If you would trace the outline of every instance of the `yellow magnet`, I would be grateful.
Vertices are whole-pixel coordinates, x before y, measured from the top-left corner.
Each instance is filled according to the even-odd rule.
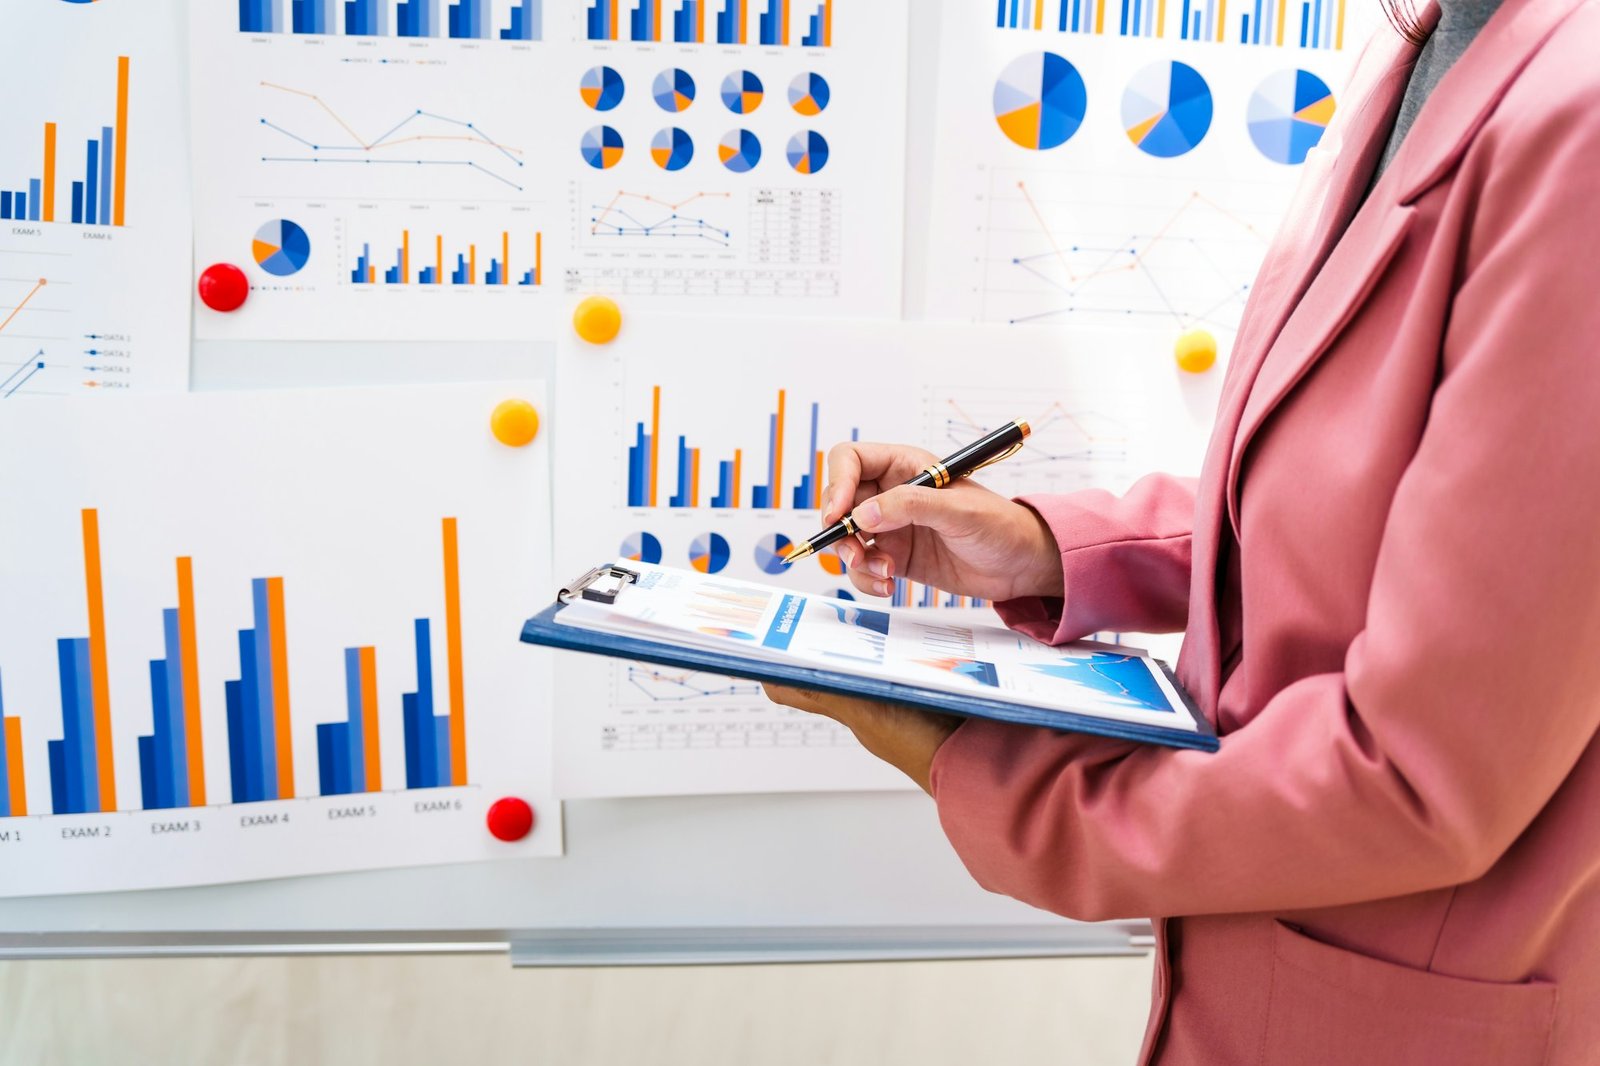
[[[609,343],[619,334],[622,321],[620,309],[615,301],[606,296],[589,296],[581,301],[574,312],[573,323],[576,332],[583,340],[596,345]]]
[[[1201,373],[1210,369],[1216,362],[1218,348],[1216,339],[1211,333],[1203,329],[1193,329],[1180,336],[1175,345],[1174,354],[1177,364],[1182,370],[1192,373]]]
[[[491,414],[491,430],[496,440],[509,447],[523,447],[531,443],[537,435],[540,424],[538,412],[529,402],[519,399],[508,399],[497,405]]]

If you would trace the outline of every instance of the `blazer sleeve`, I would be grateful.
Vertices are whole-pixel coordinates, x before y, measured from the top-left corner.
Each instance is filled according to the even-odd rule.
[[[1065,598],[1024,597],[995,604],[1005,624],[1043,642],[1062,643],[1102,630],[1156,633],[1182,630],[1186,623],[1190,586],[1190,553],[1197,486],[1193,480],[1156,473],[1142,479],[1120,498],[1098,489],[1060,496],[1029,496],[1018,500],[1043,518],[1059,545]]]
[[[1081,919],[1278,910],[1341,905],[1460,884],[1479,878],[1505,853],[1554,795],[1600,728],[1600,312],[1589,266],[1600,240],[1600,204],[1591,179],[1600,151],[1600,122],[1573,101],[1557,101],[1546,121],[1486,126],[1457,178],[1479,191],[1427,428],[1392,500],[1372,579],[1364,630],[1350,643],[1340,671],[1307,677],[1279,691],[1213,755],[1129,745],[975,720],[964,723],[936,754],[931,782],[943,826],[968,869],[984,887]]]

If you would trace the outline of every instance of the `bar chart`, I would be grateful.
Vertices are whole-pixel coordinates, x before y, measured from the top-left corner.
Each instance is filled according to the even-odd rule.
[[[484,857],[482,810],[505,789],[547,805],[549,704],[544,659],[483,635],[514,630],[526,597],[498,588],[503,579],[530,588],[548,584],[548,565],[526,546],[544,511],[537,454],[509,456],[481,427],[508,387],[502,384],[274,395],[272,404],[246,395],[130,399],[100,419],[40,402],[15,407],[0,426],[0,447],[31,438],[47,452],[23,472],[0,472],[0,493],[30,516],[0,530],[0,817],[45,813],[66,827],[30,838],[95,842],[75,859],[48,851],[0,870],[0,893],[133,887],[134,878],[172,884]],[[172,825],[198,838],[165,840],[139,862],[123,860]],[[509,386],[542,406],[536,383]],[[560,843],[546,839],[524,854],[551,853]],[[347,431],[352,424],[372,428],[381,441]]]
[[[1186,41],[1329,50],[1345,48],[1346,0],[1237,0],[1230,21],[1228,0],[1109,0],[996,0],[995,25],[998,29],[1132,37],[1172,38]]]
[[[12,175],[0,176],[0,220],[120,227],[126,224],[127,194],[128,123],[131,62],[127,55],[116,59],[114,104],[107,105],[108,123],[84,141],[81,154],[71,154],[63,137],[58,145],[58,124],[52,120],[43,122],[37,154],[19,145],[4,153],[10,159],[38,158],[41,164],[33,174],[15,182]]]
[[[543,278],[543,235],[538,231],[518,241],[519,255],[513,266],[513,244],[511,231],[502,231],[497,241],[480,246],[476,243],[451,242],[448,246],[442,234],[420,237],[414,246],[410,230],[402,230],[398,243],[381,266],[373,254],[371,242],[362,242],[349,275],[349,282],[356,285],[495,286],[539,287]]]
[[[634,424],[634,441],[626,447],[626,506],[633,508],[692,508],[772,510],[816,510],[820,508],[825,444],[838,438],[818,436],[821,404],[814,401],[800,418],[806,443],[796,465],[800,472],[788,486],[784,477],[786,443],[795,423],[789,420],[787,389],[779,389],[767,421],[765,445],[754,448],[733,448],[726,457],[707,455],[703,464],[701,448],[691,445],[688,435],[678,434],[666,470],[676,487],[669,496],[662,466],[662,388],[652,388],[649,417]],[[847,429],[848,439],[857,440],[861,436],[858,426]],[[702,487],[702,465],[707,473]],[[746,497],[746,477],[750,479]]]
[[[238,30],[250,34],[339,35],[353,37],[439,38],[465,40],[542,41],[544,0],[402,0],[396,5],[390,0],[239,0]]]
[[[590,41],[626,41],[636,43],[755,45],[771,48],[827,48],[833,46],[834,0],[721,0],[710,21],[707,17],[707,4],[717,4],[719,0],[587,0],[584,21],[585,34]]]

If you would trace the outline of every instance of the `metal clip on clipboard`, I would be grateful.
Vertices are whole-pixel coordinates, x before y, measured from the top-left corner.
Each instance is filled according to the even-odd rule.
[[[608,564],[593,568],[561,589],[557,598],[563,603],[570,602],[574,596],[610,605],[615,602],[622,588],[639,580],[639,573],[617,565]]]

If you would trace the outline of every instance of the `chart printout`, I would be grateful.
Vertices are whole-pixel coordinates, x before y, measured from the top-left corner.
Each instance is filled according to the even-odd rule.
[[[930,236],[928,307],[973,320],[1020,325],[1146,329],[1155,345],[1168,351],[1185,330],[1205,328],[1227,351],[1260,263],[1297,183],[1301,166],[1337,111],[1351,62],[1376,20],[1376,5],[1359,0],[1085,0],[943,0],[940,109]]]
[[[530,337],[556,301],[552,253],[564,244],[558,200],[564,161],[554,152],[556,91],[541,3],[356,0],[249,0],[245,3],[195,4],[192,16],[193,110],[198,262],[237,262],[251,279],[251,299],[233,314],[198,313],[200,336],[252,339],[514,340]]]
[[[174,0],[91,4],[25,0],[6,7],[6,29],[0,37],[0,225],[0,420],[8,400],[32,394],[102,394],[132,389],[182,390],[188,385],[190,223],[186,163],[182,4]]]
[[[901,300],[908,1],[902,0],[582,0],[572,5],[557,97],[563,127],[555,158],[578,163],[568,183],[569,240],[565,274],[568,292],[627,295],[630,305],[715,313],[897,317]]]
[[[564,422],[557,446],[557,496],[562,513],[586,516],[556,530],[556,571],[567,578],[610,558],[622,557],[882,604],[993,620],[986,604],[958,591],[896,580],[893,596],[879,600],[856,591],[832,550],[786,569],[780,561],[790,545],[820,529],[826,451],[846,440],[913,442],[945,455],[1015,417],[1029,420],[1034,432],[1021,454],[975,477],[1002,495],[1126,487],[1145,470],[1194,474],[1212,401],[1208,392],[1186,393],[1165,356],[1124,355],[1126,334],[1083,331],[1070,346],[1052,331],[1016,331],[997,326],[693,320],[644,314],[606,350],[573,342],[559,350],[559,382],[564,395],[589,397],[583,420]],[[810,790],[897,787],[905,781],[860,751],[846,732],[827,720],[774,706],[753,683],[679,670],[565,654],[557,660],[560,705],[586,710],[558,716],[559,786],[566,796]],[[849,373],[813,370],[817,352]]]
[[[486,429],[490,410],[511,395],[544,406],[541,383],[134,397],[99,402],[21,397],[0,424],[0,448],[34,458],[0,472],[0,496],[17,519],[0,525],[0,896],[177,886],[385,867],[560,854],[562,820],[551,786],[549,658],[515,640],[527,606],[549,586],[547,453],[542,441],[518,450],[498,444]],[[523,797],[539,815],[531,836],[502,844],[485,831],[485,809],[503,795]]]

